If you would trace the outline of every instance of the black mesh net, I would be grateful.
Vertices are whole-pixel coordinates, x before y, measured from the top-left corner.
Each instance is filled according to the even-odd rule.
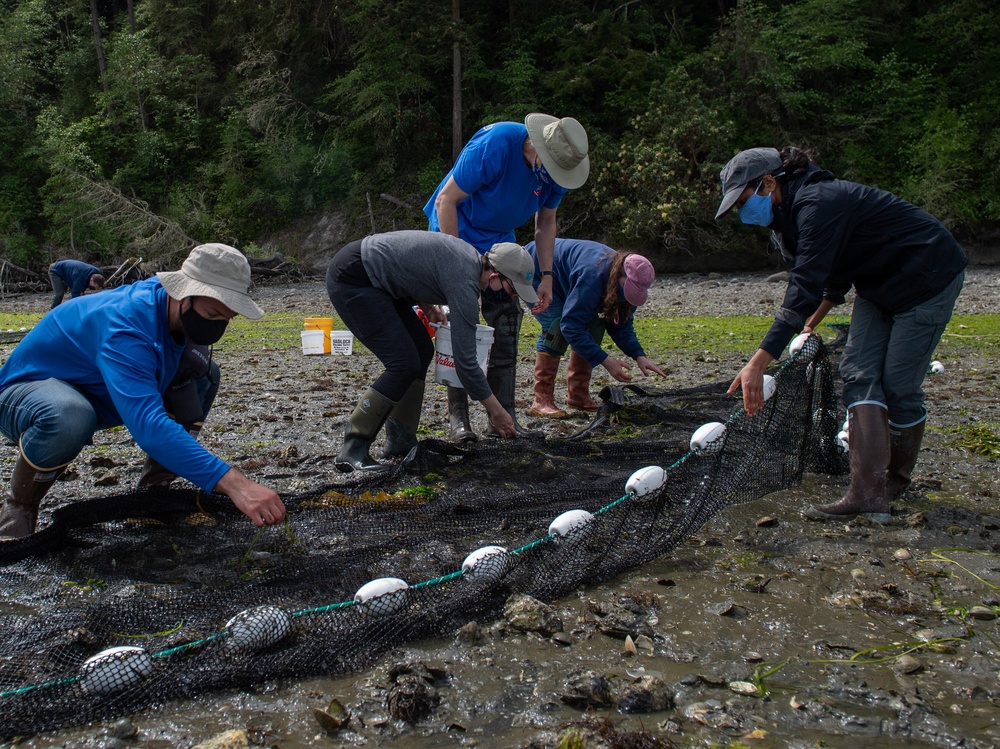
[[[608,579],[669,552],[722,508],[798,484],[803,472],[843,473],[847,458],[835,438],[840,422],[831,364],[819,338],[812,336],[803,351],[775,372],[776,392],[754,418],[747,417],[723,384],[656,393],[629,386],[604,389],[602,410],[588,428],[568,439],[485,441],[466,448],[426,439],[408,459],[387,473],[353,478],[285,499],[288,522],[258,532],[224,497],[180,489],[107,496],[59,507],[48,525],[30,538],[0,544],[0,630],[0,738],[10,738],[117,716],[214,689],[239,687],[272,678],[343,674],[360,670],[393,646],[450,633],[470,621],[494,621],[513,592],[551,601],[585,584]],[[721,442],[699,453],[688,448],[692,431],[711,420],[726,424]]]

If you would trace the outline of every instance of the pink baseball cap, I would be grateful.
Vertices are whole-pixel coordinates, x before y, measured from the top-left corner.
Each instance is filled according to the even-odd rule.
[[[624,284],[624,296],[629,303],[637,307],[642,305],[648,300],[648,290],[652,285],[655,279],[655,272],[649,260],[640,254],[631,254],[624,260],[624,269],[626,277]]]

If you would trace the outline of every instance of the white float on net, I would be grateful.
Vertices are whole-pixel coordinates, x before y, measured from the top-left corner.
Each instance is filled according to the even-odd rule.
[[[93,695],[102,694],[113,694],[135,685],[151,676],[154,670],[152,658],[147,651],[140,647],[132,646],[117,646],[100,652],[84,661],[80,668],[80,687],[84,693]]]

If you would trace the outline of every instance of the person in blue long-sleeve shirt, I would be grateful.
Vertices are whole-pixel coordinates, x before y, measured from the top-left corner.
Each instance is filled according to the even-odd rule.
[[[61,473],[98,430],[124,424],[142,450],[166,471],[187,479],[204,490],[222,492],[258,526],[276,523],[284,518],[284,506],[275,491],[254,482],[212,454],[196,440],[185,422],[203,419],[218,389],[219,368],[207,360],[193,391],[195,414],[172,419],[164,400],[176,388],[178,372],[192,346],[207,348],[221,338],[229,320],[238,314],[258,320],[264,312],[249,296],[251,277],[248,261],[237,249],[216,243],[194,247],[179,271],[160,273],[155,277],[78,300],[50,311],[27,335],[0,369],[0,432],[20,448],[0,518],[0,539],[24,537],[34,532],[41,500]]]
[[[614,379],[620,382],[630,382],[629,365],[606,352],[601,345],[606,331],[623,353],[633,358],[643,374],[653,373],[665,376],[664,372],[647,358],[634,330],[633,320],[636,309],[645,303],[656,275],[649,260],[637,253],[620,252],[595,241],[555,238],[553,262],[552,302],[546,309],[534,315],[542,327],[536,346],[536,359],[534,373],[534,398],[529,414],[545,418],[562,418],[568,414],[554,403],[554,384],[560,361],[568,347],[572,348],[567,374],[567,406],[587,411],[596,411],[598,406],[588,393],[593,366],[603,366]],[[535,260],[537,270],[538,258],[534,242],[524,247]],[[541,278],[536,271],[536,284]]]
[[[99,268],[92,265],[78,260],[64,259],[51,264],[49,268],[49,276],[53,291],[53,295],[50,308],[55,308],[62,302],[67,290],[71,292],[71,298],[76,298],[84,295],[87,290],[99,290],[103,288],[105,279]]]

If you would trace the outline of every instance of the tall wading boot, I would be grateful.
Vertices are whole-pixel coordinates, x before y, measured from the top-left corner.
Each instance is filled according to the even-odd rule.
[[[167,489],[178,476],[153,458],[147,455],[143,465],[138,482],[137,488],[141,489],[154,487]],[[191,436],[197,439],[203,425],[202,421],[185,427]]]
[[[536,360],[534,370],[534,399],[529,411],[530,415],[543,418],[566,418],[568,415],[566,411],[557,407],[554,401],[554,386],[559,366],[560,358],[543,352],[536,352]]]
[[[599,404],[592,399],[589,393],[589,389],[592,372],[592,368],[586,360],[575,351],[571,351],[567,371],[567,405],[573,408],[590,412],[596,412],[599,408]]]
[[[469,402],[466,389],[447,386],[447,400],[449,416],[449,440],[453,442],[472,442],[479,439],[472,429],[469,418]]]
[[[38,470],[30,464],[23,454],[19,454],[11,476],[10,486],[3,508],[0,512],[0,539],[12,539],[23,538],[35,532],[40,502],[66,466],[47,471]]]
[[[370,446],[396,404],[372,388],[368,388],[349,417],[345,430],[344,443],[335,460],[335,467],[342,472],[361,471],[377,471],[386,470],[388,466],[374,460],[369,454]]]
[[[893,500],[903,492],[910,484],[912,471],[915,465],[920,449],[926,421],[926,417],[918,423],[909,427],[899,427],[889,424],[891,448],[886,481],[886,496],[889,501]]]
[[[515,395],[515,385],[516,373],[515,368],[511,366],[502,368],[490,369],[487,376],[487,380],[492,392],[497,398],[501,405],[511,417],[514,424],[516,436],[520,437],[539,438],[544,436],[544,432],[527,429],[519,423],[514,411]],[[484,433],[490,437],[501,437],[499,432],[489,421]]]
[[[851,479],[847,493],[838,503],[817,507],[812,505],[804,512],[808,518],[816,520],[848,520],[862,514],[874,522],[885,523],[890,520],[891,514],[887,489],[887,471],[890,460],[890,436],[886,409],[879,404],[863,403],[848,408],[849,424],[849,456]]]
[[[386,439],[382,455],[385,459],[401,456],[405,457],[418,444],[417,435],[422,407],[425,385],[425,380],[417,380],[412,383],[402,398],[395,406],[385,423]]]

